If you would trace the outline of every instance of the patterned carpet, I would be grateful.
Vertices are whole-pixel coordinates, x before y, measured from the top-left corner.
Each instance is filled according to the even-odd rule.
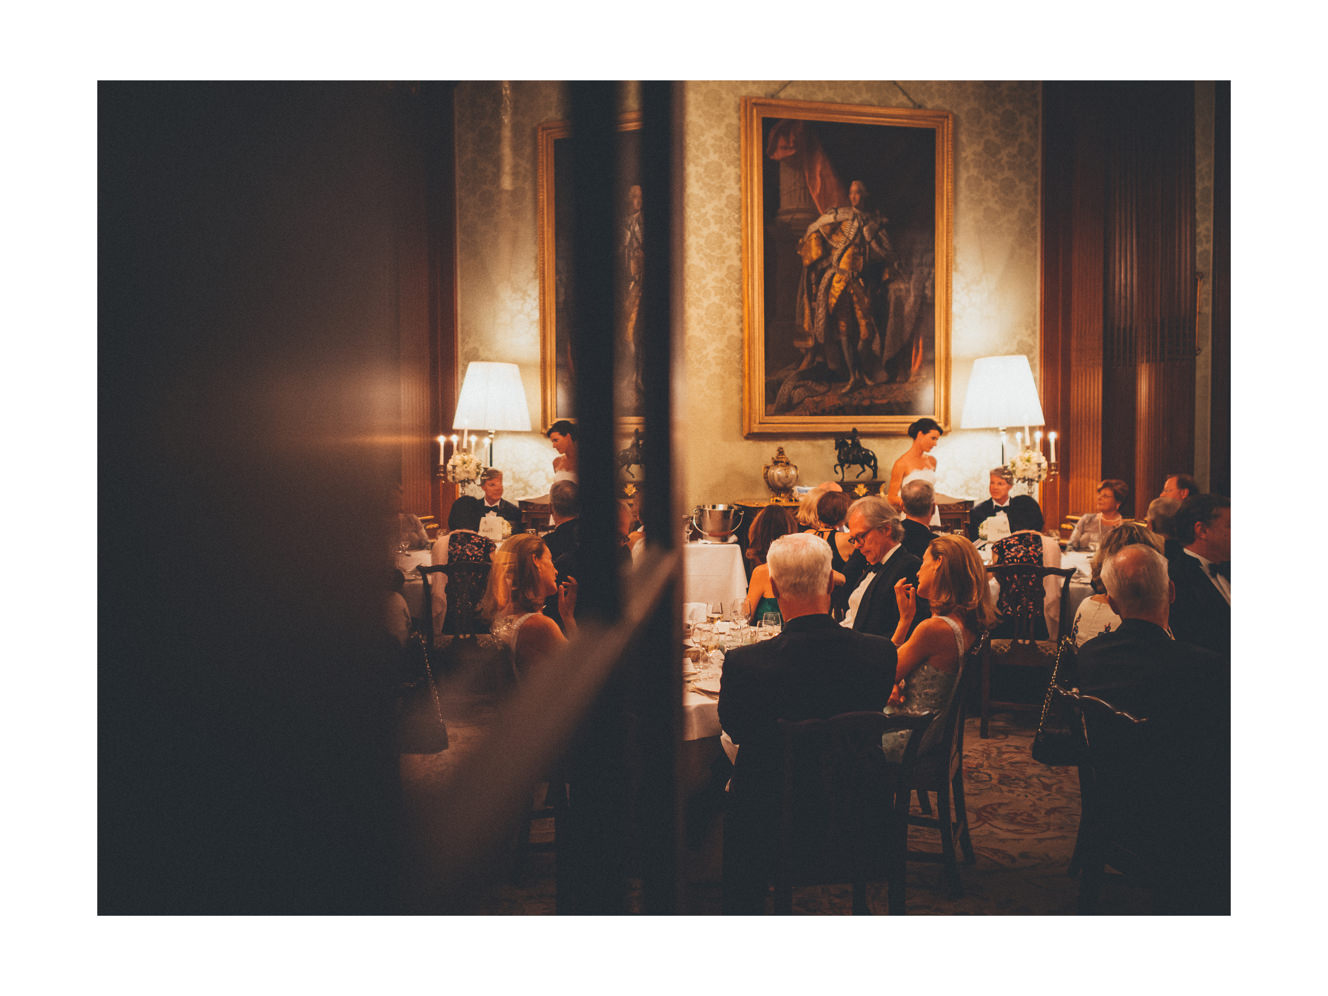
[[[1003,714],[993,717],[990,738],[979,739],[976,719],[970,719],[966,728],[965,771],[971,835],[977,863],[961,867],[964,897],[949,899],[938,863],[910,862],[907,874],[907,898],[909,914],[1061,915],[1074,913],[1078,882],[1066,874],[1079,821],[1078,775],[1073,768],[1049,768],[1031,759],[1032,715]],[[437,788],[478,741],[493,710],[473,703],[446,707],[451,749],[435,755],[403,755],[401,768],[407,804]],[[685,913],[700,915],[720,913],[719,874],[723,821],[717,814],[692,827],[686,857]],[[552,915],[555,911],[552,854],[532,854],[522,883],[500,880],[467,911],[477,914],[514,915]],[[851,889],[846,886],[795,889],[793,912],[806,915],[848,915],[851,911]],[[1148,897],[1109,873],[1100,904],[1102,914],[1148,914]],[[717,740],[689,743],[683,757],[684,783],[699,784]],[[910,848],[939,850],[934,832],[914,827],[910,832]],[[884,884],[869,886],[869,901],[874,912],[884,914],[887,898]],[[639,897],[629,897],[629,909],[637,907]],[[550,828],[537,824],[537,834],[547,834]]]

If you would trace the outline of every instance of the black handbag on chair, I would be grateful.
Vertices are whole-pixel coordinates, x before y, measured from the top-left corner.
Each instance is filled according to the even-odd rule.
[[[1075,765],[1080,762],[1083,750],[1082,736],[1062,697],[1055,694],[1056,687],[1065,688],[1067,682],[1072,684],[1076,648],[1072,638],[1066,637],[1058,647],[1050,680],[1045,694],[1038,725],[1031,747],[1031,754],[1036,761],[1049,766]]]

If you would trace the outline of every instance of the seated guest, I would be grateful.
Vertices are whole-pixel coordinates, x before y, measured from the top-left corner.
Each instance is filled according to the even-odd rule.
[[[1093,549],[1101,543],[1109,532],[1126,520],[1120,509],[1128,499],[1129,489],[1125,482],[1117,479],[1105,479],[1098,486],[1096,499],[1097,511],[1083,515],[1076,524],[1067,543],[1068,548],[1074,550]]]
[[[969,525],[969,538],[974,541],[979,540],[981,524],[999,513],[1004,513],[1010,532],[1025,530],[1042,531],[1044,527],[1043,514],[1036,500],[1029,495],[1019,495],[1012,498],[1010,494],[1014,483],[1014,475],[1007,466],[1000,466],[989,471],[989,493],[991,497],[975,506],[970,514]]]
[[[1230,654],[1231,585],[1230,576],[1231,510],[1228,498],[1214,495],[1193,495],[1182,503],[1175,521],[1175,531],[1184,548],[1169,561],[1171,580],[1175,586],[1175,601],[1171,610],[1171,628],[1177,639],[1205,647],[1225,656]]]
[[[1091,579],[1095,594],[1080,603],[1072,625],[1071,636],[1077,646],[1081,646],[1090,639],[1104,632],[1109,632],[1119,626],[1121,619],[1111,608],[1100,578],[1102,565],[1119,550],[1131,544],[1144,544],[1163,553],[1162,539],[1149,528],[1131,522],[1126,522],[1109,533],[1091,560]]]
[[[629,527],[628,540],[632,563],[637,563],[644,555],[646,546],[645,542],[646,532],[643,517],[644,489],[638,485],[633,495],[629,499],[624,499],[631,513],[631,522]]]
[[[478,531],[483,517],[489,514],[495,514],[509,522],[513,533],[524,531],[521,514],[517,506],[503,499],[504,484],[502,471],[488,467],[480,474],[480,486],[483,492],[482,498],[465,495],[458,497],[452,506],[448,519],[448,528]]]
[[[406,549],[412,550],[427,549],[430,544],[425,527],[417,516],[404,510],[404,491],[400,482],[390,482],[385,489],[385,495],[389,549],[395,551]]]
[[[724,664],[718,708],[722,728],[738,746],[724,828],[723,859],[724,913],[762,913],[770,877],[780,800],[781,742],[776,722],[826,718],[845,712],[883,709],[895,674],[895,648],[883,637],[853,632],[836,625],[830,615],[831,555],[827,544],[815,536],[792,532],[770,543],[767,565],[785,625],[776,638],[729,650]]]
[[[830,544],[832,555],[832,575],[837,579],[832,598],[832,615],[838,620],[842,620],[847,610],[847,598],[860,582],[867,566],[866,561],[849,540],[848,534],[843,528],[848,509],[854,500],[841,490],[823,492],[816,505],[816,514],[821,528],[816,532]]]
[[[1179,503],[1183,502],[1186,498],[1200,494],[1201,490],[1197,482],[1191,475],[1183,473],[1173,473],[1166,477],[1159,497],[1171,499]]]
[[[542,537],[553,558],[558,580],[562,581],[577,575],[576,554],[579,542],[579,498],[577,482],[568,479],[554,481],[550,493],[551,519],[555,527]],[[557,623],[562,624],[558,609],[558,594],[552,594],[546,598],[543,612]]]
[[[1168,560],[1180,552],[1183,546],[1175,535],[1175,518],[1181,504],[1180,500],[1164,497],[1160,497],[1153,500],[1148,507],[1145,518],[1149,528],[1164,544],[1163,551]]]
[[[384,621],[387,632],[397,646],[404,648],[408,640],[412,625],[412,618],[407,604],[402,593],[405,579],[401,571],[394,568],[387,572],[387,592],[384,603]]]
[[[902,520],[903,534],[901,545],[911,554],[921,559],[928,548],[934,536],[930,524],[935,510],[933,485],[921,479],[914,479],[902,486],[900,493],[904,515]]]
[[[766,613],[779,613],[779,608],[771,582],[769,568],[766,562],[767,551],[775,540],[796,531],[796,524],[788,509],[777,505],[769,505],[759,511],[748,530],[748,547],[746,556],[753,564],[745,605],[748,621],[759,623]]]
[[[533,533],[513,535],[505,540],[496,553],[481,611],[491,622],[491,633],[508,647],[513,676],[519,679],[529,668],[538,666],[558,652],[567,643],[567,635],[575,635],[576,582],[573,578],[559,584],[551,555],[543,540]],[[551,619],[541,613],[544,602],[551,595],[557,596],[562,629]]]
[[[893,586],[900,618],[891,642],[899,649],[894,688],[885,713],[943,711],[949,701],[961,659],[981,633],[990,629],[995,619],[984,564],[970,540],[952,535],[936,535],[925,551],[916,586],[903,577]],[[889,760],[901,759],[907,736],[906,732],[886,733],[882,745]],[[929,602],[931,616],[909,633],[920,597]],[[924,736],[923,751],[930,746]],[[909,499],[905,488],[904,497],[906,508]]]
[[[817,512],[819,500],[824,494],[832,492],[843,493],[840,485],[833,481],[825,481],[813,488],[800,500],[796,515],[797,528],[801,531],[813,532],[817,530],[819,522]]]
[[[550,490],[550,501],[551,519],[555,528],[543,537],[555,561],[577,545],[577,534],[579,527],[579,496],[577,482],[570,480],[559,480],[554,482]]]
[[[1229,909],[1230,815],[1230,670],[1228,658],[1168,635],[1173,589],[1164,557],[1148,544],[1131,544],[1107,559],[1100,574],[1111,605],[1122,620],[1120,627],[1086,642],[1077,653],[1076,670],[1079,689],[1149,722],[1126,744],[1098,737],[1097,749],[1129,748],[1138,762],[1129,798],[1113,800],[1113,815],[1163,875],[1165,907],[1157,912],[1227,913]]]
[[[894,633],[899,622],[898,609],[892,588],[899,579],[906,578],[910,584],[915,584],[921,561],[898,545],[904,531],[897,514],[886,498],[879,496],[867,496],[855,501],[850,507],[847,518],[850,540],[862,554],[868,566],[862,580],[849,596],[847,613],[841,625],[862,632],[888,636]],[[914,624],[918,624],[930,614],[924,601],[919,605]]]

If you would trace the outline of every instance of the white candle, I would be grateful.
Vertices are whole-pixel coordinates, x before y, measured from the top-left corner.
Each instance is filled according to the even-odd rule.
[[[440,434],[437,438],[439,446],[439,457],[438,466],[445,466],[447,461],[446,442],[446,436]]]
[[[1040,429],[1034,433],[1035,443],[1035,449],[1040,455],[1041,449],[1043,433]]]
[[[1049,435],[1050,457],[1050,463],[1056,463],[1056,445],[1057,433],[1053,431]]]
[[[1021,432],[1016,432],[1016,442],[1018,451],[1021,452],[1023,451],[1023,446],[1024,434]]]

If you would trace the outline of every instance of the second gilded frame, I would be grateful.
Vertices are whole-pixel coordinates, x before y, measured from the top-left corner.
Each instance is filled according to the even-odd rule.
[[[949,112],[745,97],[741,106],[742,224],[744,309],[744,432],[746,436],[811,434],[849,431],[902,433],[913,420],[926,415],[949,427],[953,181],[953,118]]]
[[[555,121],[538,126],[538,256],[540,296],[542,412],[545,427],[560,419],[574,417],[573,327],[570,308],[572,196],[574,170],[569,121]],[[617,426],[626,430],[643,425],[642,401],[644,372],[638,342],[642,275],[648,263],[644,254],[642,219],[642,191],[640,169],[641,113],[621,113],[617,122],[617,188],[605,193],[615,199],[619,230],[612,248],[614,279],[619,284],[618,307],[615,317]]]

